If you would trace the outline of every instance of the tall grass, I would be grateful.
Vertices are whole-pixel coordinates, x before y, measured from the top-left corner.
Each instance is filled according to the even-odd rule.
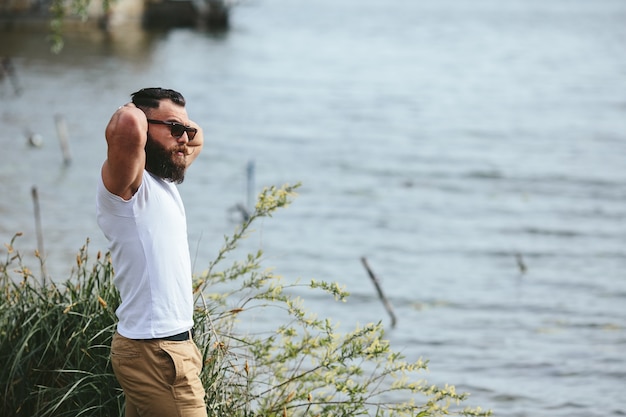
[[[292,295],[294,289],[326,292],[331,300],[347,301],[348,293],[336,284],[322,281],[287,282],[263,265],[263,254],[260,250],[239,260],[230,261],[239,242],[252,232],[251,225],[260,218],[271,216],[276,210],[289,204],[296,187],[285,186],[281,188],[268,188],[260,194],[254,213],[225,240],[221,249],[206,270],[194,277],[196,341],[204,357],[204,367],[201,375],[207,394],[206,399],[209,416],[262,417],[285,416],[425,416],[460,415],[487,416],[490,412],[460,406],[468,395],[456,392],[453,386],[438,387],[427,383],[421,376],[427,361],[408,362],[384,340],[384,329],[380,323],[372,323],[341,335],[330,318],[319,318],[307,312],[301,299]],[[0,371],[0,392],[3,398],[0,416],[120,416],[123,411],[123,395],[112,373],[109,360],[109,348],[116,321],[114,313],[120,298],[111,283],[113,272],[109,257],[98,254],[92,262],[88,257],[88,244],[80,250],[72,276],[65,283],[43,285],[23,263],[21,255],[14,248],[16,236],[7,246],[7,258],[0,268],[2,299],[0,306],[0,363],[6,364]],[[273,330],[251,334],[242,331],[239,324],[248,322],[249,315],[261,316],[273,308],[282,315],[271,313]]]
[[[0,390],[3,400],[0,406],[0,416],[118,416],[123,406],[123,398],[114,377],[109,361],[109,348],[116,321],[114,311],[119,302],[118,294],[111,285],[112,270],[110,260],[98,254],[96,262],[88,269],[88,252],[86,244],[77,255],[75,273],[63,284],[50,283],[44,287],[23,262],[22,255],[13,247],[18,233],[7,246],[7,259],[0,266],[0,286],[2,293],[0,308],[0,370]]]

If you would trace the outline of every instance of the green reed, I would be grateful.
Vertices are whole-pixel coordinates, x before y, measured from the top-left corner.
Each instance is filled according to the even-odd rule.
[[[2,290],[2,299],[0,303],[0,362],[5,365],[0,369],[0,394],[4,400],[0,406],[0,416],[102,416],[119,415],[124,402],[109,363],[109,347],[116,320],[114,310],[120,299],[111,284],[112,271],[110,260],[98,254],[96,262],[89,268],[87,244],[80,250],[72,276],[65,282],[59,284],[51,283],[45,286],[23,262],[21,254],[13,248],[17,234],[7,246],[7,258],[0,266],[0,286]]]
[[[330,318],[319,318],[307,311],[302,300],[294,294],[303,290],[327,293],[331,301],[346,302],[349,294],[336,284],[323,281],[293,282],[285,280],[263,265],[262,250],[231,262],[239,242],[251,233],[251,225],[260,218],[269,217],[280,208],[288,206],[298,185],[266,189],[259,196],[254,213],[225,240],[222,247],[207,269],[194,277],[196,341],[205,359],[201,377],[206,390],[207,413],[210,417],[347,416],[432,416],[455,415],[486,416],[492,412],[460,406],[468,394],[456,392],[454,386],[439,387],[428,383],[420,376],[427,368],[427,361],[406,362],[384,338],[384,327],[379,323],[367,324],[343,335]],[[98,254],[92,262],[88,257],[88,243],[80,250],[71,276],[63,283],[42,285],[14,248],[16,235],[7,247],[7,258],[0,266],[0,364],[0,394],[4,400],[0,407],[1,416],[123,416],[123,394],[113,375],[109,358],[109,348],[116,322],[114,311],[119,304],[119,295],[112,285],[113,270],[109,256]],[[248,322],[249,315],[262,316],[271,309],[273,330],[249,334],[240,330],[240,324]]]

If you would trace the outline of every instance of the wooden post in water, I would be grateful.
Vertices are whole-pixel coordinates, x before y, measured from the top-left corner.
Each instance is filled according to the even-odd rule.
[[[15,94],[18,95],[21,93],[21,88],[17,79],[17,72],[10,57],[0,57],[0,83],[6,74],[13,87]]]
[[[42,281],[42,285],[46,286],[46,273],[44,259],[45,259],[44,244],[42,227],[40,207],[37,186],[32,186],[31,191],[33,201],[35,221],[35,225],[37,240],[37,249],[41,265]]]
[[[254,212],[254,208],[256,203],[254,194],[255,172],[255,164],[254,160],[249,160],[247,164],[246,170],[247,174],[247,208],[251,213]]]
[[[71,161],[71,156],[69,148],[69,142],[67,126],[65,120],[63,116],[58,113],[55,117],[55,121],[57,133],[61,148],[65,166],[70,165]]]
[[[361,260],[378,293],[378,294],[391,318],[391,327],[395,328],[397,320],[391,304],[384,294],[376,276],[373,272],[369,266],[366,258],[362,256]]]

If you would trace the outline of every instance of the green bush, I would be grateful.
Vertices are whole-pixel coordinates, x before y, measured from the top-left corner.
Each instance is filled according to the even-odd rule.
[[[268,188],[260,194],[254,213],[228,238],[208,269],[194,278],[196,340],[204,357],[204,368],[201,376],[207,392],[208,416],[391,416],[492,415],[489,411],[460,407],[467,394],[456,393],[453,386],[437,387],[418,377],[427,366],[423,360],[409,363],[389,346],[380,323],[363,326],[341,335],[330,319],[316,317],[306,311],[301,299],[292,294],[305,288],[324,292],[338,300],[345,301],[348,294],[336,284],[315,281],[286,283],[270,269],[262,267],[263,254],[259,251],[220,269],[257,219],[270,216],[278,209],[288,205],[296,187]],[[42,284],[23,263],[21,255],[13,248],[17,234],[7,246],[7,259],[0,267],[2,299],[0,306],[0,363],[6,364],[0,371],[0,392],[4,400],[0,412],[4,416],[122,416],[123,396],[110,367],[109,348],[116,321],[114,312],[120,297],[110,282],[114,272],[108,255],[98,255],[90,267],[87,244],[80,250],[72,276],[62,284]],[[270,308],[280,311],[285,320],[277,320],[274,331],[250,335],[240,330],[239,325],[246,322],[246,315],[269,313]]]
[[[99,256],[92,268],[88,269],[87,244],[78,253],[76,273],[62,285],[43,285],[23,263],[20,253],[13,246],[18,233],[7,247],[7,259],[0,267],[0,287],[2,291],[0,306],[0,364],[0,394],[3,399],[0,410],[0,416],[108,416],[121,415],[123,399],[109,363],[109,347],[115,327],[114,307],[120,302],[111,282],[112,268],[109,259]]]

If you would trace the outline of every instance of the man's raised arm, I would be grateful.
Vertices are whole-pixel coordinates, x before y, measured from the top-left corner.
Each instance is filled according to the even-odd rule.
[[[146,158],[145,149],[148,129],[146,115],[132,103],[128,103],[117,110],[111,118],[105,132],[108,147],[107,158],[102,167],[102,177],[105,187],[112,193],[126,200],[130,199],[138,189],[141,183]]]

